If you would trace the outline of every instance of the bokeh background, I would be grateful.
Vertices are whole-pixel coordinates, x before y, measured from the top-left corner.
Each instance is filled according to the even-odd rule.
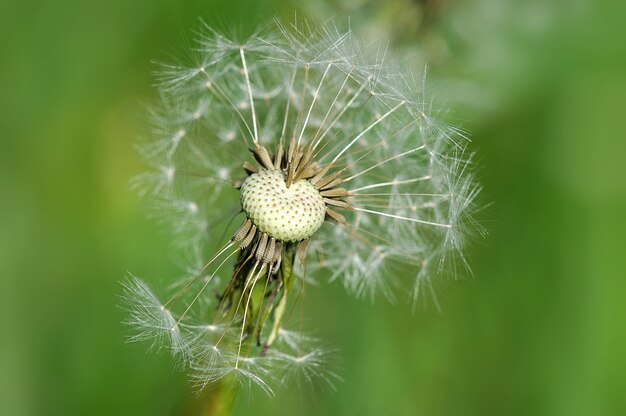
[[[443,284],[439,289],[442,312],[425,304],[413,313],[410,305],[354,300],[337,284],[313,290],[307,298],[307,322],[340,350],[339,372],[345,380],[336,392],[285,390],[272,399],[258,394],[237,403],[236,415],[626,415],[626,178],[626,2],[525,0],[335,0],[323,2],[248,0],[0,1],[0,6],[0,377],[0,415],[177,415],[187,391],[185,375],[175,369],[166,354],[145,354],[145,345],[126,345],[119,302],[120,280],[129,269],[149,279],[176,275],[167,237],[145,214],[143,205],[129,189],[128,179],[143,169],[133,146],[145,123],[143,104],[155,99],[151,62],[182,54],[201,18],[223,28],[252,28],[274,16],[292,19],[295,11],[322,20],[332,17],[371,37],[384,39],[405,52],[408,65],[424,65],[415,55],[429,60],[433,92],[450,102],[452,121],[471,131],[472,147],[478,151],[485,201],[494,203],[482,215],[490,236],[471,247],[474,277]]]

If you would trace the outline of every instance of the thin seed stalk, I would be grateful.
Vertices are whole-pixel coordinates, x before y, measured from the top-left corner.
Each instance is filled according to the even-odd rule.
[[[294,263],[298,257],[298,243],[285,243],[282,247],[282,252],[277,263],[260,262],[254,254],[259,249],[253,244],[240,252],[229,283],[221,296],[216,315],[221,317],[232,326],[239,328],[238,355],[237,365],[243,365],[253,348],[260,348],[259,354],[263,357],[275,340],[281,327],[289,297],[295,280]],[[184,404],[182,415],[218,416],[227,416],[232,414],[238,391],[236,373],[232,373],[213,384],[211,388],[205,389],[197,393],[190,393]],[[264,328],[269,319],[271,329],[264,340]]]
[[[296,258],[296,245],[286,243],[280,266],[275,274],[268,273],[268,266],[255,267],[254,262],[249,260],[249,253],[243,250],[235,266],[232,278],[222,297],[218,310],[227,320],[232,322],[247,309],[245,323],[242,317],[243,337],[240,351],[242,359],[246,357],[256,341],[256,347],[262,347],[263,355],[275,340],[281,326],[289,295],[293,287],[294,277],[293,265]],[[196,394],[191,392],[184,406],[184,415],[195,416],[227,416],[232,414],[238,391],[234,374],[221,380],[211,387]],[[266,340],[262,340],[265,324],[271,316],[271,330]],[[257,279],[256,283],[251,279]]]
[[[285,244],[280,267],[272,274],[272,267],[264,265],[255,267],[253,261],[249,260],[249,255],[246,251],[242,252],[235,268],[235,272],[227,289],[223,296],[223,301],[227,302],[227,309],[224,315],[230,320],[237,319],[235,315],[245,313],[245,322],[242,321],[244,339],[242,340],[241,357],[247,356],[255,340],[257,347],[263,347],[263,354],[274,341],[281,326],[288,299],[288,295],[293,287],[294,277],[293,267],[296,256],[296,246],[292,244]],[[263,332],[269,319],[271,319],[271,330],[265,341],[263,338]]]

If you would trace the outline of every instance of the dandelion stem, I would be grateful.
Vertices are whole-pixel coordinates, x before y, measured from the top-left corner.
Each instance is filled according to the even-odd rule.
[[[225,378],[216,383],[209,389],[205,389],[198,393],[196,389],[190,388],[186,400],[180,413],[185,416],[230,416],[233,412],[234,406],[239,389],[232,376]]]

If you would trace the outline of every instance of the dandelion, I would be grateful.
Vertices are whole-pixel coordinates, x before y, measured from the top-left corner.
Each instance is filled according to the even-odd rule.
[[[479,187],[474,184],[463,132],[439,121],[424,89],[424,78],[394,70],[383,47],[360,44],[354,35],[331,26],[315,29],[294,25],[287,28],[278,23],[272,28],[244,40],[233,40],[208,28],[198,41],[193,62],[179,65],[163,65],[158,73],[161,107],[154,111],[154,138],[139,149],[153,170],[136,178],[134,186],[154,202],[155,212],[168,226],[189,262],[188,273],[171,287],[173,294],[160,300],[142,281],[131,276],[124,286],[131,310],[129,322],[137,331],[131,340],[152,340],[155,346],[166,346],[192,373],[192,378],[200,388],[227,378],[245,385],[256,386],[271,394],[274,385],[287,384],[295,377],[308,383],[319,380],[333,388],[340,378],[324,364],[332,350],[311,336],[285,328],[307,285],[325,279],[339,281],[356,296],[418,299],[436,277],[464,262],[463,249],[468,236],[479,229],[472,216]]]

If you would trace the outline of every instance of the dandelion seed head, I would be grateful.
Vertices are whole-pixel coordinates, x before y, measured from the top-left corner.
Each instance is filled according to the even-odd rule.
[[[133,179],[133,187],[150,200],[155,217],[170,228],[173,242],[190,262],[179,282],[170,285],[171,295],[162,303],[144,283],[134,278],[125,283],[125,293],[131,304],[129,322],[136,330],[133,341],[151,340],[155,348],[164,346],[183,359],[199,389],[231,375],[241,384],[272,393],[271,383],[285,384],[295,379],[311,382],[319,380],[333,388],[339,379],[327,365],[331,352],[310,336],[283,328],[298,295],[310,282],[337,281],[356,296],[374,300],[379,294],[390,300],[430,297],[439,276],[469,267],[464,253],[467,242],[483,232],[474,217],[480,188],[475,184],[464,132],[439,120],[434,99],[425,93],[424,78],[399,70],[384,46],[361,42],[351,31],[342,31],[332,24],[319,27],[297,23],[287,27],[279,23],[246,39],[233,39],[206,27],[189,62],[162,65],[157,73],[161,104],[153,110],[154,136],[139,148],[151,170]]]

